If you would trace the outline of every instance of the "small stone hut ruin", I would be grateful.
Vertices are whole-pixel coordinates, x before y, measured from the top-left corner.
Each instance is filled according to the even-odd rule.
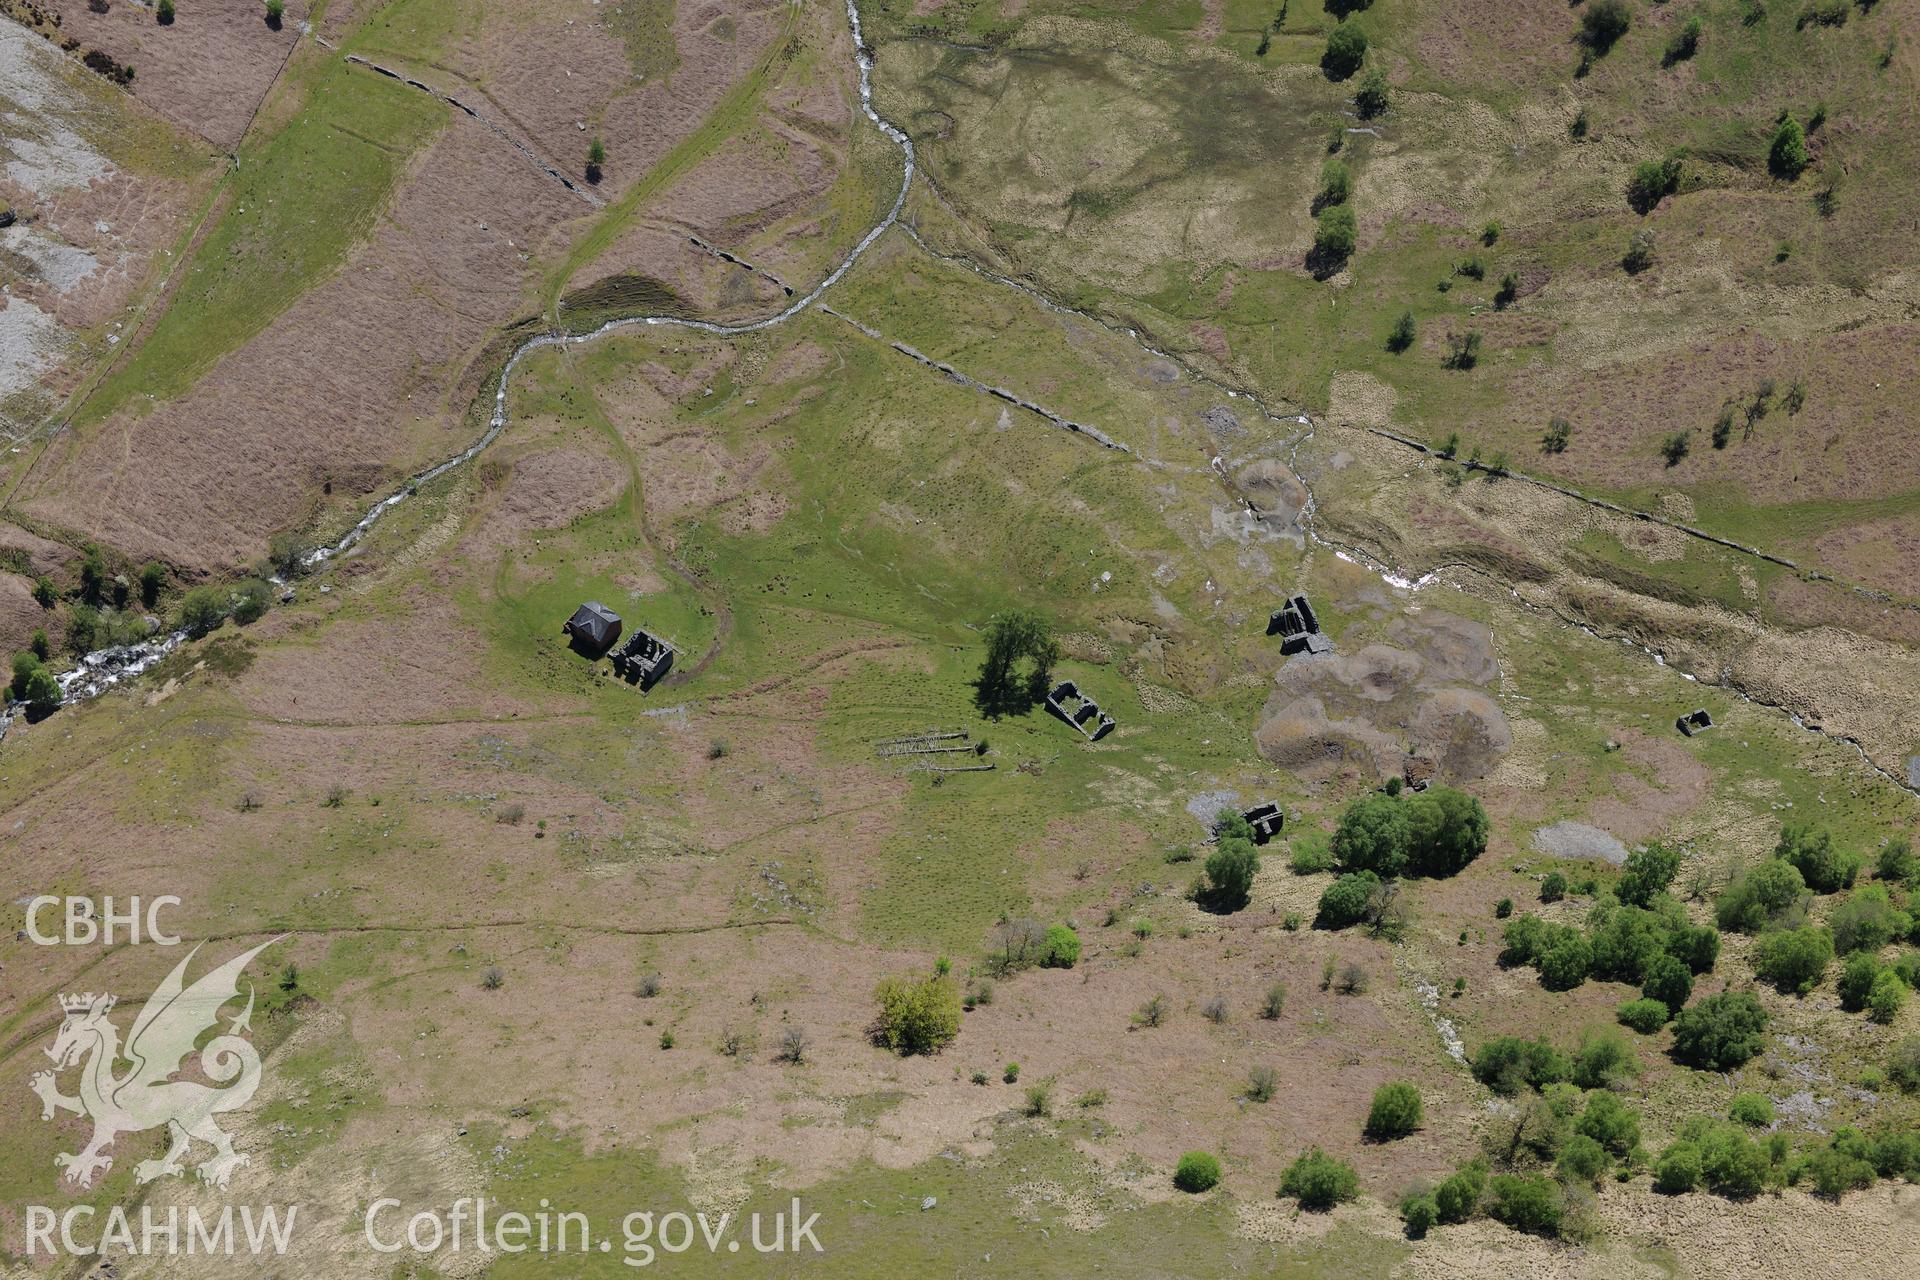
[[[642,691],[649,689],[667,674],[672,665],[675,651],[671,645],[641,628],[636,628],[624,645],[612,657],[615,672],[630,683],[638,684]]]
[[[1331,641],[1322,633],[1316,616],[1306,596],[1300,593],[1289,599],[1281,609],[1271,613],[1267,634],[1282,637],[1282,653],[1289,656],[1303,652],[1318,654],[1329,652],[1332,647]]]
[[[1677,717],[1676,727],[1682,734],[1690,737],[1715,727],[1715,723],[1706,709],[1697,709],[1693,712]]]
[[[1047,694],[1046,705],[1048,711],[1076,728],[1090,741],[1097,741],[1115,728],[1114,718],[1102,711],[1095,701],[1080,692],[1074,682],[1063,679]]]

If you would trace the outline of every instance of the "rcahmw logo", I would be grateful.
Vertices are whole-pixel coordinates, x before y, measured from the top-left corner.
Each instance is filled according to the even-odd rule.
[[[213,1149],[195,1168],[203,1182],[225,1189],[235,1171],[250,1162],[218,1123],[218,1116],[247,1106],[261,1081],[261,1059],[247,1037],[254,1000],[250,988],[244,1010],[229,1017],[227,1028],[196,1051],[199,1070],[213,1085],[176,1078],[201,1035],[218,1024],[222,1007],[240,996],[238,981],[247,964],[278,938],[239,955],[187,986],[184,976],[198,946],[176,965],[135,1017],[125,1042],[109,1016],[117,1002],[111,994],[61,995],[62,1022],[46,1054],[56,1065],[33,1076],[29,1087],[41,1099],[43,1121],[65,1112],[90,1118],[95,1130],[83,1150],[54,1156],[68,1185],[85,1190],[114,1164],[109,1151],[118,1137],[165,1126],[171,1139],[165,1155],[136,1163],[135,1176],[139,1184],[184,1173],[183,1159],[196,1141]],[[77,1097],[60,1091],[58,1074],[78,1067]],[[116,1075],[121,1061],[131,1065]]]

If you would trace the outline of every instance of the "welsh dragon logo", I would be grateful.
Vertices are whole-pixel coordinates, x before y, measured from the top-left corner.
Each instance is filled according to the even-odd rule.
[[[95,1126],[91,1140],[80,1153],[55,1155],[67,1182],[84,1189],[113,1165],[107,1151],[118,1136],[167,1126],[171,1143],[163,1158],[139,1161],[134,1172],[139,1183],[184,1172],[182,1159],[195,1139],[214,1147],[214,1154],[196,1167],[201,1179],[224,1189],[235,1170],[250,1163],[216,1122],[216,1116],[247,1106],[261,1081],[261,1058],[247,1038],[254,1000],[249,988],[245,1010],[231,1017],[226,1032],[213,1037],[197,1053],[200,1070],[214,1085],[175,1079],[202,1033],[216,1026],[222,1006],[239,997],[238,979],[248,963],[278,938],[239,955],[186,987],[183,977],[199,946],[179,962],[141,1009],[122,1048],[119,1031],[108,1017],[116,1002],[114,995],[89,993],[59,997],[64,1019],[47,1054],[56,1068],[33,1075],[30,1088],[41,1098],[43,1121],[62,1111],[91,1117]],[[58,1091],[57,1073],[80,1066],[79,1097],[69,1097]],[[121,1061],[131,1064],[124,1074],[114,1074]]]

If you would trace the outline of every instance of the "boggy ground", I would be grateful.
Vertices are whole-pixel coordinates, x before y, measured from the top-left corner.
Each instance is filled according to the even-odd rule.
[[[181,895],[180,928],[215,951],[284,933],[257,980],[297,962],[302,1000],[260,1017],[271,1083],[241,1125],[250,1199],[299,1199],[329,1228],[303,1235],[290,1272],[387,1275],[392,1261],[352,1247],[360,1206],[377,1190],[424,1206],[483,1191],[517,1207],[564,1195],[609,1218],[639,1207],[770,1208],[796,1192],[819,1209],[836,1270],[1216,1274],[1237,1267],[1325,1274],[1741,1274],[1742,1259],[1785,1250],[1822,1274],[1891,1275],[1912,1245],[1912,1188],[1885,1188],[1827,1206],[1796,1190],[1750,1203],[1652,1196],[1643,1177],[1602,1192],[1600,1239],[1569,1249],[1482,1224],[1403,1241],[1391,1203],[1470,1156],[1498,1106],[1450,1055],[1441,1017],[1469,1044],[1517,1030],[1569,1044],[1631,993],[1599,983],[1559,996],[1496,964],[1495,899],[1530,901],[1547,868],[1531,833],[1558,820],[1689,843],[1688,875],[1763,854],[1785,813],[1816,812],[1855,847],[1916,825],[1912,798],[1864,772],[1852,750],[1570,628],[1471,575],[1408,590],[1304,538],[1292,458],[1301,425],[1272,421],[1117,336],[928,256],[896,232],[829,299],[836,311],[1129,444],[1114,452],[943,376],[823,311],[746,340],[649,332],[529,359],[512,389],[513,428],[480,461],[429,484],[285,608],[186,648],[142,684],[9,733],[0,761],[8,903],[35,891]],[[1455,774],[1490,807],[1493,844],[1463,876],[1410,886],[1411,924],[1400,943],[1306,928],[1326,877],[1287,869],[1385,769],[1366,752],[1317,771],[1277,768],[1261,755],[1262,706],[1323,679],[1370,735],[1405,733],[1411,699],[1468,693],[1501,726]],[[1838,1012],[1828,987],[1801,1001],[1764,994],[1786,1037],[1731,1080],[1671,1066],[1651,1039],[1632,1099],[1656,1148],[1688,1114],[1821,1080],[1819,1124],[1898,1122],[1912,1104],[1844,1086],[1916,1025],[1912,1008],[1887,1029]],[[1008,976],[938,1057],[895,1059],[867,1041],[873,982],[949,958],[960,976],[980,976],[1001,913],[1074,923],[1087,945],[1077,967]],[[1093,746],[1041,713],[983,722],[971,702],[982,618],[1019,600],[1045,600],[1065,635],[1068,674],[1118,716],[1119,730]],[[147,990],[174,958],[158,949],[44,949],[3,941],[6,1067],[25,1071],[51,1027],[58,990]],[[1224,792],[1288,808],[1245,912],[1207,916],[1184,897],[1203,830],[1189,806]],[[563,646],[558,623],[589,597],[683,646],[679,674],[644,695]],[[3,1123],[5,1206],[64,1198],[47,1175],[81,1127],[16,1108]],[[1284,1165],[1312,1142],[1355,1162],[1366,1197],[1330,1216],[1299,1215],[1272,1195]],[[971,732],[992,772],[940,775],[895,767],[872,741],[933,726]],[[1417,1081],[1429,1118],[1411,1139],[1371,1145],[1359,1133],[1373,1085]],[[1291,590],[1311,594],[1337,650],[1283,663],[1265,616]],[[1223,1157],[1224,1188],[1194,1199],[1171,1190],[1174,1158],[1196,1147]],[[1369,462],[1303,462],[1323,506]],[[1682,740],[1672,716],[1705,702],[1722,729]],[[1257,520],[1222,483],[1215,456],[1274,512]],[[1363,991],[1321,987],[1326,962],[1360,967]],[[95,1200],[136,1195],[124,1154]],[[1257,1066],[1280,1075],[1270,1103],[1243,1096]],[[1709,990],[1747,980],[1733,944]],[[799,1065],[775,1057],[793,1027],[809,1038]],[[1037,1082],[1051,1083],[1050,1115],[1022,1115]],[[476,1275],[479,1259],[441,1254],[436,1272]],[[171,1183],[149,1193],[164,1205],[206,1194]],[[1279,1019],[1257,1014],[1274,982],[1287,989]]]

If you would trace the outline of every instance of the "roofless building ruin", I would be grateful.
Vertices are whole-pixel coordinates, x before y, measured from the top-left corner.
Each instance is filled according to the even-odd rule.
[[[1303,652],[1318,654],[1331,651],[1332,643],[1321,631],[1316,616],[1305,594],[1299,594],[1290,598],[1282,608],[1270,614],[1268,634],[1282,636],[1282,653],[1289,656]]]
[[[1076,728],[1090,741],[1097,741],[1115,728],[1114,717],[1102,711],[1094,700],[1080,692],[1074,682],[1063,679],[1047,694],[1046,705],[1048,711]]]

